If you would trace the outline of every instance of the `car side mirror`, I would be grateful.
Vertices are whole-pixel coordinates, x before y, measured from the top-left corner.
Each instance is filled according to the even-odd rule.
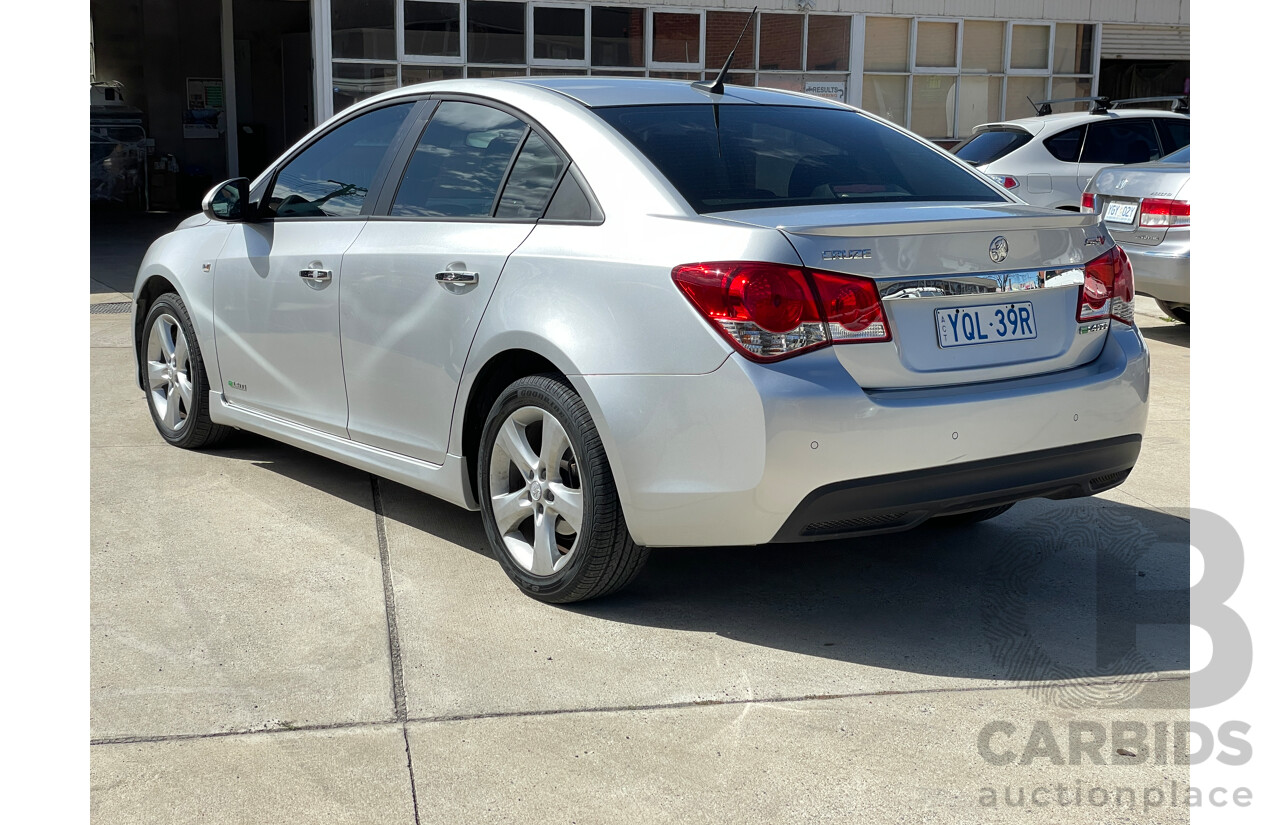
[[[213,188],[205,197],[202,204],[203,213],[211,219],[226,222],[235,222],[253,220],[253,206],[250,201],[250,182],[247,178],[241,177],[229,180]]]

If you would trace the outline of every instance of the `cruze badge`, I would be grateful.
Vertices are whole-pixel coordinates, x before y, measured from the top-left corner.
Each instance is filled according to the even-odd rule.
[[[996,263],[1001,263],[1006,259],[1009,251],[1008,243],[1004,236],[996,236],[990,245],[989,252],[991,260]]]
[[[864,260],[872,258],[872,253],[870,249],[852,249],[848,250],[827,250],[822,252],[822,259],[826,261],[839,260]]]

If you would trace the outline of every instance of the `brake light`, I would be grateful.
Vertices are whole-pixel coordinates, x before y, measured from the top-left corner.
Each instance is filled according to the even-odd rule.
[[[1189,202],[1178,200],[1150,198],[1142,200],[1140,210],[1139,226],[1153,228],[1179,226],[1188,226],[1190,213]]]
[[[992,179],[1006,189],[1012,190],[1018,187],[1019,182],[1015,177],[1002,175],[989,175]]]
[[[834,273],[820,272],[780,264],[753,262],[714,262],[676,266],[672,272],[673,280],[696,309],[737,349],[756,361],[773,361],[835,343],[891,340],[875,283],[868,279]]]
[[[1085,282],[1080,288],[1077,316],[1079,322],[1099,320],[1109,317],[1127,324],[1133,324],[1134,281],[1131,265],[1125,252],[1118,245],[1085,265]]]
[[[1092,193],[1083,193],[1081,201],[1081,212],[1094,212],[1095,208],[1095,195]]]

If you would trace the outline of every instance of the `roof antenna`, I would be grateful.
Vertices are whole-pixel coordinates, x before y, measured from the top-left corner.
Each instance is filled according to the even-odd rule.
[[[693,88],[719,95],[724,94],[725,79],[735,55],[738,45],[755,16],[758,6],[752,9],[752,11],[722,68],[714,80],[710,82],[702,81],[696,81],[691,84]]]

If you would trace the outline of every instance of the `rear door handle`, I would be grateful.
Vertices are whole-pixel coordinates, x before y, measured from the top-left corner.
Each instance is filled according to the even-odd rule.
[[[442,271],[435,274],[435,279],[442,284],[451,285],[459,285],[474,284],[478,283],[479,277],[478,273],[470,271]]]
[[[315,283],[325,283],[331,281],[332,277],[332,271],[321,269],[304,269],[299,272],[300,277],[308,281]]]

